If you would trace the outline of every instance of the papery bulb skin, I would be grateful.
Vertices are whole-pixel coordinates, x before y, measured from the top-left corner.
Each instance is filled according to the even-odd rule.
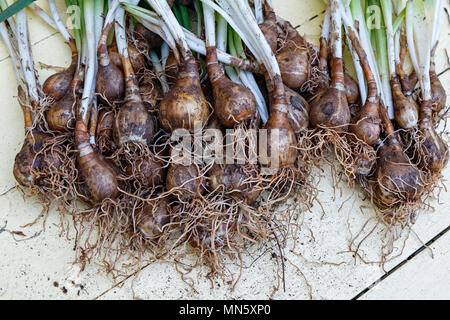
[[[215,164],[208,173],[208,186],[211,191],[221,191],[230,192],[235,196],[241,199],[246,203],[251,204],[255,202],[261,193],[261,190],[258,190],[251,181],[253,177],[247,173],[245,171],[243,167],[238,165],[219,165]]]
[[[449,151],[448,146],[436,132],[432,120],[432,103],[431,99],[426,101],[422,101],[419,128],[422,136],[422,140],[420,144],[422,167],[426,170],[436,173],[440,173],[447,165],[449,160]]]
[[[77,97],[74,91],[70,92],[68,91],[65,96],[50,106],[46,112],[46,119],[50,129],[54,131],[63,132],[69,132],[74,130],[75,122],[75,109],[77,106]]]
[[[285,86],[286,98],[288,105],[288,115],[291,126],[295,133],[298,133],[308,128],[309,124],[309,115],[310,107],[307,101],[299,94],[293,90]]]
[[[78,52],[76,46],[75,41],[70,41],[69,45],[72,51],[72,58],[71,65],[66,69],[62,71],[52,75],[46,79],[42,87],[45,94],[49,96],[54,98],[55,101],[59,100],[65,96],[75,75],[76,70],[78,65]]]
[[[95,151],[90,143],[87,127],[81,120],[76,122],[75,137],[75,141],[78,151],[77,161],[80,173],[83,179],[93,203],[97,204],[107,199],[115,199],[119,195],[117,174],[118,175],[117,169],[100,154],[96,151]]]
[[[419,115],[418,106],[411,95],[405,96],[402,91],[400,81],[395,77],[391,79],[391,84],[394,106],[394,117],[397,123],[401,128],[405,129],[409,129],[413,128],[418,125]]]
[[[115,117],[113,111],[101,110],[98,116],[98,120],[96,130],[96,143],[98,148],[100,152],[106,156],[110,156],[113,151],[116,147],[116,146],[113,140],[113,129],[114,121]]]
[[[431,72],[430,75],[431,84],[432,100],[433,104],[437,107],[434,107],[439,110],[442,110],[446,108],[447,96],[447,94],[439,78],[435,72]]]
[[[113,103],[122,100],[125,92],[125,83],[124,78],[123,71],[111,61],[105,65],[99,64],[97,76],[96,89],[100,96],[109,103]]]
[[[166,170],[165,165],[163,161],[154,157],[151,158],[145,157],[135,161],[132,166],[130,163],[126,168],[126,172],[128,176],[133,176],[142,183],[144,187],[151,188],[156,188],[162,186],[166,180]]]
[[[349,105],[358,103],[360,100],[360,94],[358,85],[354,79],[349,75],[345,73],[344,77],[346,93],[347,100]]]
[[[163,98],[163,95],[159,88],[153,79],[145,79],[140,81],[139,86],[139,90],[142,101],[149,112],[156,112],[158,109],[159,100],[160,102]]]
[[[134,30],[135,38],[140,42],[144,40],[148,47],[147,50],[152,50],[158,48],[163,44],[163,40],[160,36],[149,30],[143,25],[141,23],[137,23],[135,26]]]
[[[144,145],[150,146],[154,136],[154,122],[151,115],[141,102],[133,101],[128,101],[122,105],[116,115],[114,123],[114,138],[115,142],[119,147],[129,142],[136,142],[141,143]]]
[[[82,94],[83,74],[83,67],[78,64],[78,59],[76,62],[71,64],[75,66],[75,71],[71,72],[72,78],[63,96],[52,103],[45,112],[46,120],[50,129],[57,132],[71,132],[74,130],[76,109],[78,102],[78,97]],[[75,57],[79,57],[77,53]]]
[[[171,217],[171,211],[169,203],[166,199],[161,199],[159,200],[154,200],[147,204],[141,209],[139,211],[137,215],[137,227],[140,232],[146,239],[151,240],[157,240],[163,233],[163,229],[166,225],[170,223]]]
[[[311,125],[315,128],[322,127],[331,128],[337,131],[347,131],[351,118],[350,108],[349,108],[345,89],[343,67],[343,62],[341,58],[335,58],[332,63],[333,77],[330,87],[326,89],[324,88],[322,93],[315,99],[311,103],[311,107],[309,116]]]
[[[137,143],[147,146],[151,146],[155,131],[155,125],[154,118],[150,113],[144,104],[141,97],[140,90],[136,76],[128,58],[122,57],[125,62],[126,87],[125,101],[116,113],[113,130],[115,143],[119,146],[123,146],[128,143]]]
[[[54,146],[45,152],[46,141],[52,137],[48,135],[37,131],[27,132],[27,136],[21,149],[15,158],[13,170],[13,174],[17,182],[24,187],[31,187],[36,185],[40,186],[44,182],[40,181],[51,173],[51,170],[57,170],[63,164],[57,154],[62,151],[58,146]]]
[[[285,30],[287,34],[285,44],[277,51],[276,56],[280,69],[282,78],[285,85],[294,90],[300,90],[303,85],[309,78],[310,66],[308,49],[306,40],[298,34],[297,30],[295,30],[289,22],[284,22],[282,26]]]
[[[338,131],[347,131],[351,116],[350,111],[345,93],[341,90],[333,87],[330,87],[322,96],[321,98],[311,104],[310,118],[310,122],[313,127],[326,127],[335,129]]]
[[[135,73],[138,74],[142,72],[146,69],[146,63],[145,56],[133,45],[128,44],[128,52],[131,63],[132,66]]]
[[[108,47],[108,52],[109,58],[115,66],[116,66],[121,70],[123,69],[122,62],[119,54],[116,47],[115,42],[109,46]]]
[[[282,81],[280,77],[276,77],[274,80],[274,86],[273,99],[271,109],[271,114],[263,129],[267,129],[268,148],[267,159],[262,159],[264,164],[272,168],[281,168],[288,167],[294,164],[297,158],[297,153],[296,146],[297,142],[295,134],[290,124],[288,113],[288,104],[286,101],[286,95]],[[277,139],[274,141],[271,139]]]
[[[44,82],[43,86],[43,90],[45,94],[52,97],[57,100],[61,99],[66,93],[74,76],[75,68],[70,68],[63,71],[55,74],[51,76]]]
[[[162,127],[169,132],[179,128],[182,128],[193,131],[196,125],[204,126],[209,118],[210,110],[207,102],[201,88],[199,75],[197,69],[197,65],[193,55],[181,65],[179,74],[176,82],[160,103],[159,118]]]
[[[112,139],[113,135],[113,133],[114,113],[112,111],[108,111],[102,110],[99,114],[97,126],[96,131],[96,136],[98,137],[102,137],[104,136],[105,138]]]
[[[179,198],[184,200],[188,200],[193,198],[202,194],[203,190],[203,185],[204,179],[199,175],[199,171],[196,165],[192,165],[186,166],[179,164],[172,163],[169,168],[167,175],[166,182],[166,187],[168,191],[169,191]]]
[[[208,47],[207,50],[208,72],[213,89],[214,103],[214,108],[215,114],[223,126],[227,128],[231,128],[240,123],[247,123],[254,118],[256,111],[256,100],[252,92],[244,86],[234,82],[226,77],[218,61],[217,50],[215,47]]]
[[[379,97],[369,97],[366,102],[364,106],[357,114],[353,119],[352,124],[349,128],[349,131],[353,133],[360,139],[369,145],[373,145],[379,141],[381,132],[381,120],[379,116],[378,110],[379,106]]]
[[[108,104],[112,104],[121,100],[122,100],[125,92],[125,84],[124,73],[121,66],[117,66],[117,62],[113,62],[116,60],[111,60],[109,53],[111,51],[117,53],[117,46],[109,49],[109,51],[106,43],[109,31],[113,25],[110,24],[104,28],[100,39],[97,51],[98,61],[98,67],[96,79],[96,91],[100,96],[101,99],[105,100]],[[116,55],[113,59],[117,59]]]
[[[377,194],[380,200],[386,205],[391,205],[401,201],[415,201],[419,199],[423,193],[424,189],[424,178],[421,171],[414,165],[403,151],[397,139],[391,136],[384,141],[379,150],[378,155],[379,155],[376,175],[378,184],[377,189]]]
[[[165,66],[165,73],[167,77],[168,83],[171,84],[171,85],[175,83],[179,73],[180,69],[178,63],[174,54],[173,51],[170,51],[169,55],[167,58]]]
[[[263,23],[259,24],[259,26],[267,41],[273,53],[277,53],[278,41],[278,34],[277,29],[278,29],[276,16],[272,9],[268,9],[270,10],[266,10],[266,14]]]
[[[435,52],[437,47],[437,43],[431,51],[430,70],[431,94],[431,99],[433,106],[434,110],[439,112],[445,109],[447,100],[447,94],[436,72],[435,59]]]

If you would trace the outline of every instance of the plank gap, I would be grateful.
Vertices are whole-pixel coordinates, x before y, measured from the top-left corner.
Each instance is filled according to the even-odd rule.
[[[426,249],[427,249],[435,242],[445,234],[450,231],[450,226],[446,228],[430,240],[425,244],[423,245],[404,260],[393,268],[378,279],[365,289],[361,291],[358,295],[357,295],[351,300],[356,300],[358,299],[368,292],[379,283],[384,280],[400,268],[419,254]]]

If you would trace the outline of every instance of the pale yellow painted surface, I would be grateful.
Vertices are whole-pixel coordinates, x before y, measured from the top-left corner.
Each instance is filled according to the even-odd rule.
[[[389,277],[387,281],[382,281],[372,288],[362,299],[396,300],[400,299],[417,300],[425,299],[450,300],[450,256],[449,252],[450,244],[450,232],[448,232],[429,247],[431,250],[425,250],[413,259],[409,261]]]
[[[233,292],[230,285],[217,281],[213,289],[205,278],[205,270],[195,270],[186,276],[195,283],[195,291],[183,282],[170,263],[156,263],[144,269],[137,279],[133,277],[116,285],[101,272],[96,264],[89,265],[85,271],[80,273],[76,266],[70,265],[74,257],[73,246],[73,233],[68,239],[60,236],[59,216],[53,209],[49,215],[45,231],[40,233],[41,225],[28,228],[20,227],[36,218],[41,209],[34,199],[23,200],[12,174],[13,160],[23,141],[23,118],[15,98],[16,92],[14,76],[5,48],[0,43],[0,94],[4,111],[0,121],[0,229],[7,222],[6,229],[24,232],[29,240],[17,242],[8,232],[0,232],[0,299],[39,298],[64,299],[100,299],[132,298],[132,285],[137,297],[151,299],[199,299],[258,298],[265,299],[271,296],[277,283],[277,264],[270,251],[254,263],[247,257],[241,280]],[[317,203],[310,212],[305,212],[303,225],[296,243],[295,254],[291,251],[294,241],[289,241],[285,254],[289,261],[286,265],[286,292],[279,290],[272,296],[277,299],[308,299],[311,292],[313,299],[351,299],[379,278],[384,272],[377,264],[356,262],[347,251],[350,240],[373,214],[370,210],[360,208],[368,205],[361,201],[346,186],[339,190],[332,190],[329,170],[325,169],[319,185],[321,192],[319,198],[325,213]],[[392,268],[445,228],[450,225],[450,194],[443,191],[440,204],[436,204],[436,211],[421,213],[403,251],[400,253],[402,241],[397,242],[398,257],[386,264],[386,270]],[[312,42],[318,41],[324,6],[320,0],[273,0],[277,12],[281,16],[291,21],[294,26],[301,25],[299,29]],[[55,33],[34,15],[30,14],[30,27],[35,61],[52,65],[67,66],[70,60],[70,53],[61,36]],[[429,272],[420,277],[420,291],[432,297],[433,291],[426,288],[437,282],[442,284],[438,290],[450,292],[449,273]],[[377,261],[382,235],[382,229],[378,229],[361,247],[361,252],[367,261]],[[444,48],[450,48],[449,25],[444,16],[440,47],[437,53],[438,72],[448,67]],[[401,283],[401,278],[409,278],[413,275],[405,268],[404,274],[397,270],[398,278],[389,286],[390,276],[385,280],[386,286],[378,286],[376,294],[366,297],[390,297]],[[436,244],[439,258],[433,265],[447,262],[449,251],[445,251],[447,238]],[[440,78],[450,93],[450,71]],[[40,70],[37,64],[41,82],[53,72],[47,70]],[[424,253],[420,257],[426,264],[430,256]],[[413,285],[407,288],[412,296],[417,287]],[[36,2],[47,9],[45,0]],[[369,230],[375,224],[372,220],[365,229]],[[450,170],[446,169],[444,173],[446,178],[450,177]],[[412,272],[422,272],[421,268],[415,268]],[[318,18],[308,21],[318,13]],[[260,252],[254,252],[253,257],[257,257]],[[229,266],[237,272],[237,267]],[[68,292],[63,293],[63,286]]]

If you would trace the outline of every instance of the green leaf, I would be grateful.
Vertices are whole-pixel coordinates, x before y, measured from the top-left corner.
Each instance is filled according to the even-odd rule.
[[[20,0],[15,2],[10,6],[0,13],[0,23],[11,17],[29,5],[33,2],[37,1],[35,0]]]
[[[398,30],[401,25],[405,19],[406,15],[406,7],[405,7],[396,18],[393,24],[393,33],[395,34]]]

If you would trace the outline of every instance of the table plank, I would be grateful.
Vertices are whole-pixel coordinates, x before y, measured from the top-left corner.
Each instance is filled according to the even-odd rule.
[[[85,270],[80,272],[80,265],[72,265],[75,255],[73,248],[75,231],[71,230],[69,237],[62,233],[59,225],[63,220],[65,228],[73,228],[71,216],[67,216],[61,220],[59,215],[53,208],[49,213],[43,230],[43,218],[34,225],[29,227],[22,226],[33,221],[40,215],[42,208],[34,198],[24,199],[22,193],[17,188],[0,197],[0,290],[0,300],[5,299],[91,299],[112,286],[113,280],[100,271],[99,265],[95,263],[87,265]],[[22,232],[23,235],[13,235],[9,232]]]
[[[56,31],[49,26],[31,10],[27,8],[28,25],[30,32],[30,43],[35,44],[45,39],[56,32]],[[59,10],[62,20],[65,21],[66,19],[65,13],[63,9],[65,5],[63,1],[56,1],[56,5]],[[0,61],[2,61],[8,57],[9,53],[3,45],[1,40],[2,45],[0,45]],[[47,12],[49,12],[48,5],[48,1],[44,0],[39,0],[35,2],[35,3]],[[59,41],[63,41],[62,36],[58,35],[56,36],[61,40]],[[13,1],[7,1],[10,5]]]

